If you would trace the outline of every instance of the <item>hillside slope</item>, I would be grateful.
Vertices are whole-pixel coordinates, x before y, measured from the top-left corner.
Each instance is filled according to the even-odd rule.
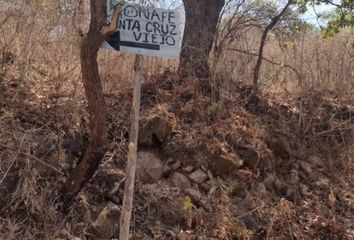
[[[198,82],[192,78],[180,79],[174,74],[167,73],[153,78],[143,85],[141,113],[142,117],[139,139],[138,172],[132,228],[134,239],[352,239],[354,235],[353,136],[354,108],[352,104],[322,93],[306,92],[296,96],[267,94],[256,92],[240,83],[231,93],[216,94],[202,89],[195,91]],[[0,239],[107,239],[118,236],[119,217],[122,198],[129,120],[130,92],[122,93],[118,96],[107,96],[110,128],[109,151],[95,176],[81,193],[69,214],[65,215],[57,211],[57,191],[66,179],[67,172],[77,165],[85,146],[86,132],[85,122],[87,117],[84,110],[74,111],[71,99],[63,99],[59,104],[48,99],[45,103],[38,103],[30,96],[14,99],[11,90],[19,86],[6,85],[0,120],[1,177],[0,182]]]

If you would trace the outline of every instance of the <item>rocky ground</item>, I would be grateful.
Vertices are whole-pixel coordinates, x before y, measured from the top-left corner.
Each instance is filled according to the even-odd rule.
[[[240,84],[228,93],[215,93],[192,78],[180,79],[174,74],[167,73],[144,84],[142,92],[142,117],[139,138],[138,168],[132,230],[133,239],[354,239],[353,137],[354,107],[352,102],[341,100],[332,95],[311,91],[295,95],[262,94]],[[3,98],[0,116],[0,148],[2,165],[0,169],[0,239],[103,239],[118,238],[120,209],[122,200],[129,120],[130,92],[122,93],[116,96],[107,96],[110,128],[109,139],[109,151],[93,179],[79,195],[71,211],[66,216],[57,211],[57,191],[65,180],[69,171],[77,165],[85,146],[87,117],[78,100],[64,98],[54,104],[50,99],[39,102],[31,96],[14,99],[12,91],[20,87],[11,82],[3,88]]]

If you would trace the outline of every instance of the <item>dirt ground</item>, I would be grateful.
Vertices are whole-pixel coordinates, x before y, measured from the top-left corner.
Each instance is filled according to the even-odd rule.
[[[166,73],[160,76],[155,76],[143,85],[142,98],[137,177],[132,228],[132,239],[296,239],[354,239],[354,192],[353,165],[354,147],[353,139],[354,107],[353,102],[337,98],[329,93],[310,91],[294,95],[262,93],[240,83],[228,93],[215,92],[192,78],[181,79],[172,73]],[[65,181],[68,174],[79,162],[87,140],[87,118],[83,100],[62,97],[38,99],[33,92],[14,96],[23,87],[14,80],[4,82],[1,98],[0,130],[0,239],[118,239],[120,210],[122,200],[129,120],[129,108],[132,96],[129,90],[118,95],[106,97],[109,110],[109,149],[98,171],[90,182],[78,196],[70,212],[65,215],[58,211],[57,192]]]

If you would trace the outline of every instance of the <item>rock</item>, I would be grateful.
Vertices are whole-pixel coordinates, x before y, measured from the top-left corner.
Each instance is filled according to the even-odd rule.
[[[172,131],[172,124],[167,120],[161,117],[154,117],[141,126],[139,130],[139,134],[138,145],[141,146],[150,147],[160,145],[165,142],[170,135]]]
[[[315,185],[318,188],[322,190],[328,190],[330,187],[330,182],[329,180],[325,178],[322,178],[316,182]]]
[[[189,173],[189,178],[194,182],[200,184],[204,182],[208,179],[208,177],[206,173],[200,169],[198,169],[196,170],[190,174]]]
[[[116,205],[110,202],[107,205],[101,212],[97,218],[89,228],[88,230],[89,234],[87,235],[87,239],[110,239],[113,237],[118,235],[119,229],[119,224],[121,211],[120,210]]]
[[[265,186],[267,191],[279,194],[280,195],[286,195],[287,185],[276,176],[272,174],[269,174],[264,180],[263,182]]]
[[[210,192],[210,191],[214,191],[211,189],[215,186],[214,185],[212,181],[207,181],[201,184],[199,184],[200,189],[205,192],[208,192],[208,196]]]
[[[258,183],[256,187],[256,194],[261,198],[263,198],[267,197],[268,193],[267,189],[266,188],[264,183]]]
[[[164,170],[164,166],[161,160],[156,152],[150,151],[140,151],[136,154],[138,155],[137,162],[137,175],[138,179],[145,183],[152,182],[156,182],[160,180],[162,178]]]
[[[191,188],[191,183],[189,179],[184,175],[178,172],[174,172],[171,177],[171,181],[174,186],[179,188],[183,190],[189,188]]]
[[[176,239],[179,240],[189,240],[190,238],[188,234],[186,233],[177,233],[176,235]]]
[[[322,166],[322,162],[321,158],[316,155],[311,155],[313,156],[310,156],[308,160],[315,166],[317,167],[321,167]]]
[[[252,179],[253,173],[251,171],[242,169],[240,169],[236,171],[235,175],[236,175],[238,179],[242,180],[244,182],[250,182]]]
[[[289,187],[286,192],[286,198],[291,201],[296,202],[298,202],[300,199],[300,195],[298,190],[296,189],[298,188],[293,187]]]
[[[234,187],[233,191],[232,191],[234,195],[241,198],[245,198],[247,195],[248,194],[247,185],[245,182],[239,181],[237,182],[236,182]]]
[[[311,164],[306,163],[308,162],[300,161],[299,164],[300,170],[301,170],[306,174],[310,174],[312,173],[312,169],[310,165]]]
[[[260,158],[259,153],[255,150],[249,147],[243,146],[236,146],[235,148],[238,155],[243,159],[244,163],[244,165],[248,167],[253,170],[257,168],[258,167],[260,162]]]
[[[190,165],[183,167],[182,170],[187,173],[191,173],[194,169],[194,166]]]
[[[201,195],[200,191],[197,190],[192,188],[189,188],[184,190],[185,194],[186,194],[191,197],[192,200],[196,202],[199,202],[202,198],[202,193]]]
[[[272,174],[268,174],[264,180],[263,181],[263,182],[265,186],[268,191],[275,191],[274,183],[275,181],[275,176]]]
[[[274,155],[285,159],[289,159],[292,154],[292,151],[291,146],[288,140],[285,136],[277,136],[267,140],[267,145],[272,151]]]
[[[177,163],[176,161],[173,165],[172,163],[172,168],[171,166],[172,170],[176,171],[175,170],[179,169],[182,165],[182,164],[179,160]]]
[[[209,199],[203,196],[202,195],[199,190],[194,189],[190,188],[186,189],[183,192],[190,197],[195,205],[202,207],[208,212],[211,212],[212,209],[209,203]]]
[[[227,174],[234,172],[238,169],[243,166],[243,160],[239,158],[238,154],[232,153],[224,153],[219,156],[209,163],[209,168],[215,173],[220,175]]]
[[[274,182],[274,186],[277,193],[281,195],[284,195],[288,187],[288,185],[284,182],[280,180],[280,179],[276,177]]]
[[[299,176],[299,174],[297,170],[296,169],[292,169],[290,172],[289,178],[289,182],[292,184],[298,184],[300,179]]]

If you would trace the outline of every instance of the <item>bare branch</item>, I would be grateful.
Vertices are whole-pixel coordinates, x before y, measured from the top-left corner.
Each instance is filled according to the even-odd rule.
[[[263,56],[262,57],[262,58],[264,61],[269,63],[275,65],[283,67],[288,68],[294,72],[297,76],[299,81],[301,81],[301,75],[295,68],[290,65],[282,63],[275,62]],[[234,51],[245,54],[252,56],[259,57],[259,54],[250,52],[243,50],[235,48],[226,48],[228,49],[223,49],[225,50]]]
[[[115,5],[113,12],[112,19],[109,25],[103,26],[100,31],[100,35],[101,34],[104,36],[106,36],[110,34],[116,30],[118,26],[118,21],[119,15],[121,11],[121,4],[119,3]]]

